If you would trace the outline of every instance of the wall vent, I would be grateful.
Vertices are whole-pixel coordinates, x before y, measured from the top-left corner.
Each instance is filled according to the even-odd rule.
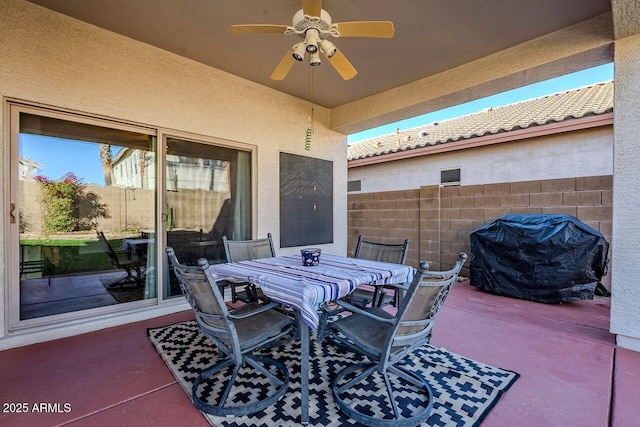
[[[454,169],[445,169],[441,170],[441,185],[446,186],[456,185],[460,185],[461,179],[461,168],[456,168]]]
[[[361,191],[361,180],[355,180],[351,181],[348,181],[347,186],[347,191],[350,192],[357,191]]]

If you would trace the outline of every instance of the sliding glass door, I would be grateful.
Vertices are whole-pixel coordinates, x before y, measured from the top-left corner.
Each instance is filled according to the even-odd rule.
[[[222,236],[237,240],[250,239],[252,235],[253,147],[231,144],[211,138],[168,136],[163,130],[14,103],[10,103],[10,149],[8,162],[10,174],[10,214],[6,224],[5,263],[7,267],[9,330],[24,329],[119,311],[148,307],[182,295],[168,264],[163,247],[173,246],[181,262],[194,265],[201,256],[213,263],[225,262]]]
[[[75,312],[143,300],[150,297],[146,289],[155,285],[146,274],[156,269],[149,254],[154,252],[155,217],[155,134],[146,129],[129,126],[108,127],[101,121],[12,106],[13,153],[12,182],[17,204],[12,220],[18,224],[18,307],[19,321]]]
[[[166,141],[167,150],[166,163],[166,215],[167,245],[173,247],[179,260],[184,263],[195,264],[199,258],[205,257],[211,263],[225,262],[225,256],[221,236],[234,240],[251,239],[251,152],[182,138],[168,137]],[[175,276],[171,273],[166,296],[173,296],[180,293]]]

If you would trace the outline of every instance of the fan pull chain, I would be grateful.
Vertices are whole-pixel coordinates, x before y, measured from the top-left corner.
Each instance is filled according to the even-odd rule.
[[[313,102],[311,102],[311,109],[310,114],[308,118],[308,126],[306,130],[305,145],[305,150],[310,151],[311,149],[311,141],[314,130],[315,119],[314,114],[314,109]],[[313,67],[309,67],[309,73],[308,71],[309,81],[309,98],[313,100]]]

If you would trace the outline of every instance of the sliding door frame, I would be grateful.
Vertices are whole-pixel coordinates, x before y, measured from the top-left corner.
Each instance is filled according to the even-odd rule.
[[[160,209],[156,209],[158,213],[157,223],[159,224],[156,259],[163,261],[158,263],[161,279],[159,280],[158,295],[164,295],[165,280],[168,276],[168,260],[164,249],[166,245],[168,212],[166,211],[167,203],[166,178],[166,159],[168,148],[168,138],[180,139],[198,144],[203,144],[249,152],[251,156],[251,218],[252,238],[256,238],[257,220],[257,193],[258,189],[257,176],[257,146],[218,138],[205,136],[177,130],[159,129],[158,134],[158,164],[157,179],[158,193],[157,198]],[[171,297],[163,301],[175,299]]]
[[[163,299],[168,268],[165,251],[167,222],[166,201],[166,167],[167,137],[178,138],[196,143],[212,145],[249,152],[251,156],[251,219],[252,233],[254,238],[257,230],[257,146],[255,145],[181,131],[151,126],[95,115],[86,114],[19,100],[4,99],[4,166],[3,178],[5,182],[3,196],[5,211],[3,218],[4,282],[5,291],[3,296],[5,333],[39,331],[54,326],[61,326],[87,322],[175,305],[186,305],[182,296]],[[18,191],[19,177],[19,151],[20,113],[24,113],[109,128],[146,134],[156,137],[156,204],[155,208],[156,240],[156,269],[165,274],[156,274],[157,298],[143,300],[122,304],[118,304],[24,320],[20,320],[20,298],[19,245],[20,236],[19,223],[19,195]]]

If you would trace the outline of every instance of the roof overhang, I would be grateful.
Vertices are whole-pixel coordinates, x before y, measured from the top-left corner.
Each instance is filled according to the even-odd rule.
[[[604,113],[606,114],[595,115],[548,124],[494,134],[487,135],[431,146],[392,152],[386,154],[352,160],[348,161],[348,168],[353,168],[431,155],[480,147],[503,143],[514,142],[539,137],[605,126],[613,125],[613,113]]]

